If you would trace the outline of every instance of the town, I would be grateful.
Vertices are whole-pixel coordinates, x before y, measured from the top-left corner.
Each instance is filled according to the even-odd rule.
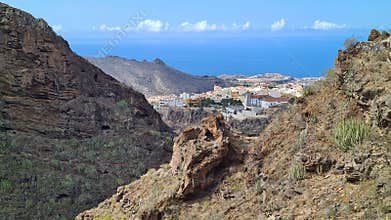
[[[314,78],[299,80],[275,80],[275,77],[269,78],[264,75],[261,77],[255,77],[241,78],[237,81],[240,85],[233,86],[224,88],[215,84],[213,91],[209,91],[199,94],[193,94],[183,93],[179,95],[157,96],[152,96],[147,98],[150,103],[158,111],[164,108],[196,108],[207,109],[210,111],[218,111],[228,118],[244,119],[249,118],[263,117],[267,111],[272,111],[286,105],[295,98],[303,95],[304,87],[320,79]]]

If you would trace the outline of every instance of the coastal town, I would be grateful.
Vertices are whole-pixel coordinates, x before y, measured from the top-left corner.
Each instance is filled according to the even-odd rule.
[[[269,109],[276,109],[289,103],[290,100],[303,95],[304,87],[320,79],[318,78],[309,78],[299,80],[277,74],[263,74],[265,75],[252,77],[241,77],[235,78],[236,85],[224,88],[215,84],[213,91],[209,91],[199,94],[195,94],[183,93],[178,95],[158,96],[153,96],[146,98],[150,103],[158,111],[163,108],[205,108],[211,111],[217,111],[222,113],[228,118],[244,119],[258,117],[263,117],[264,113]]]

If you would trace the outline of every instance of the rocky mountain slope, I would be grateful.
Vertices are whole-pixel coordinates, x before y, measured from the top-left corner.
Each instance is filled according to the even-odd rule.
[[[92,207],[115,191],[116,187],[138,177],[151,167],[155,167],[169,160],[171,153],[171,141],[172,133],[145,99],[143,95],[123,85],[71,51],[67,42],[55,34],[44,20],[35,18],[27,13],[0,3],[0,190],[0,215],[2,219],[70,219],[81,211]]]
[[[157,170],[152,169],[138,180],[128,185],[118,188],[116,194],[103,202],[97,207],[80,214],[77,218],[86,220],[95,219],[387,219],[391,218],[391,63],[391,39],[388,33],[373,30],[368,42],[357,43],[345,51],[339,51],[335,64],[335,70],[329,72],[327,79],[313,86],[305,97],[297,99],[295,103],[282,113],[255,139],[246,138],[237,135],[228,128],[221,116],[210,117],[204,120],[201,127],[188,129],[175,139],[173,156],[170,164],[163,165]]]
[[[223,80],[219,79],[216,77],[190,75],[170,67],[158,58],[151,62],[145,61],[140,62],[135,60],[129,60],[118,57],[109,56],[104,58],[87,58],[90,62],[98,67],[121,82],[148,96],[177,94],[178,95],[184,92],[191,93],[201,93],[213,90],[214,84],[223,85]]]

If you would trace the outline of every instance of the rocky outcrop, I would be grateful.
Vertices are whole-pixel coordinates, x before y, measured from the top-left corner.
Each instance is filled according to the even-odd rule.
[[[381,32],[375,29],[373,29],[373,31],[372,29],[368,38],[368,41],[377,41],[386,40],[389,36],[390,38],[390,33],[389,33],[385,31]]]
[[[101,200],[114,192],[116,186],[132,180],[145,172],[146,168],[159,166],[162,162],[168,162],[171,154],[171,131],[162,121],[159,115],[148,103],[142,94],[127,87],[71,51],[68,44],[62,37],[58,36],[44,20],[35,18],[27,13],[0,3],[0,140],[1,144],[0,157],[0,182],[10,187],[5,190],[0,190],[0,199],[3,205],[0,215],[15,219],[69,219],[82,210],[94,206]]]
[[[175,69],[165,64],[162,60],[158,58],[151,62],[146,61],[128,60],[124,58],[109,56],[110,57],[98,58],[94,58],[90,57],[86,58],[93,64],[102,69],[103,71],[112,76],[121,82],[148,96],[167,95],[177,94],[178,95],[184,92],[189,93],[201,93],[213,90],[213,85],[224,85],[224,80],[215,77],[203,76],[196,76],[185,73]]]
[[[391,96],[389,90],[387,90],[391,84],[391,74],[384,74],[391,72],[391,46],[390,48],[391,39],[390,34],[386,32],[381,33],[376,30],[372,30],[369,38],[369,42],[363,42],[345,51],[340,51],[335,63],[338,68],[336,73],[342,90],[344,90],[347,95],[358,101],[359,105],[366,109],[366,118],[371,124],[385,128],[391,126]],[[383,85],[379,86],[377,81],[382,81]]]
[[[173,173],[181,175],[183,180],[178,192],[177,193],[178,197],[185,197],[208,188],[219,179],[216,175],[216,171],[228,163],[234,161],[232,160],[240,155],[234,154],[233,146],[230,145],[230,133],[221,114],[216,116],[212,115],[202,120],[202,124],[201,128],[190,128],[183,131],[183,133],[176,138],[173,148],[173,156],[170,165]]]

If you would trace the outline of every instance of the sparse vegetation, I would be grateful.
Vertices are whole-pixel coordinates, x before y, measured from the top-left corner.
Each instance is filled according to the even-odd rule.
[[[303,148],[304,148],[308,133],[308,129],[307,128],[301,131],[299,136],[296,141],[294,148],[295,151],[297,151]]]
[[[0,133],[0,153],[1,153],[5,152],[13,147],[13,144],[10,137],[6,134],[2,133]]]
[[[4,179],[0,180],[0,192],[3,193],[8,193],[13,189],[13,185],[12,181],[11,181],[7,179]]]
[[[201,100],[200,107],[208,107],[216,105],[225,107],[229,106],[242,105],[242,102],[240,100],[236,100],[232,98],[224,99],[223,99],[219,102],[215,102],[215,101],[209,98],[206,98]]]
[[[20,162],[20,168],[24,170],[31,170],[33,167],[33,162],[31,160],[27,159],[22,159]]]
[[[391,56],[388,51],[381,51],[377,56],[377,58],[379,61],[386,62],[391,59],[390,56]]]
[[[25,204],[25,208],[28,209],[32,208],[34,205],[33,200],[31,199],[26,199]]]
[[[61,163],[59,160],[53,159],[50,161],[50,163],[55,169],[62,170]]]
[[[296,104],[297,100],[296,101],[296,97],[291,97],[288,102],[291,106],[292,105]]]
[[[104,146],[104,142],[99,138],[98,137],[94,137],[92,138],[91,138],[87,140],[86,140],[85,144],[87,148],[87,149],[92,150],[96,150]]]
[[[122,100],[118,102],[117,101],[117,106],[121,111],[125,112],[129,112],[130,110],[128,102],[126,100]]]
[[[78,146],[79,143],[77,139],[73,138],[67,141],[67,143],[68,146],[74,147]]]
[[[336,142],[337,147],[343,151],[347,151],[353,149],[358,145],[362,143],[367,136],[369,131],[367,125],[363,122],[359,120],[353,119],[346,119],[348,120],[344,120],[337,124],[337,126],[333,129],[333,133],[335,144]]]
[[[116,184],[119,185],[124,185],[125,183],[125,181],[121,178],[117,178],[116,180]]]
[[[301,180],[305,179],[306,175],[306,171],[304,165],[302,163],[298,162],[295,162],[292,164],[290,176],[292,180]]]
[[[259,179],[258,179],[255,184],[255,188],[257,193],[260,194],[264,191],[265,183],[263,180]]]
[[[304,87],[303,96],[306,97],[314,95],[316,92],[316,91],[313,85],[312,86],[308,86]]]

